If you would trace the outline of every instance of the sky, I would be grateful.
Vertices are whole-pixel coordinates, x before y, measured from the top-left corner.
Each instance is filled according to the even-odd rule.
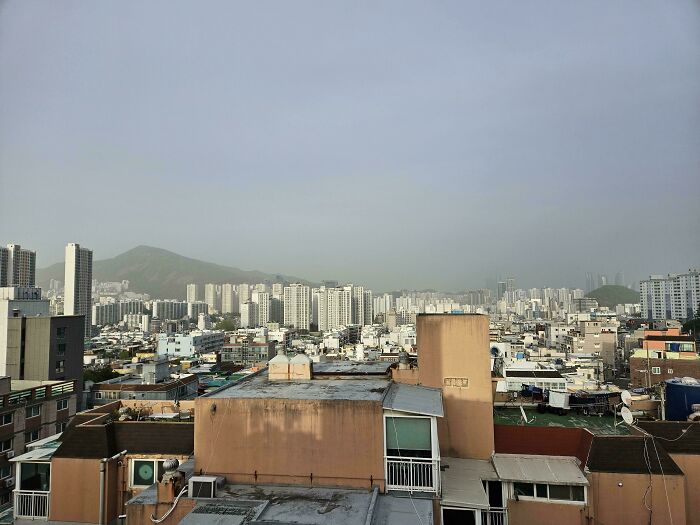
[[[109,258],[143,243],[211,262],[316,280],[335,279],[385,290],[402,288],[460,290],[483,287],[485,280],[514,275],[518,286],[585,286],[585,272],[614,274],[622,269],[628,281],[700,266],[700,4],[694,1],[421,1],[273,2],[189,1],[109,2],[13,0],[0,2],[0,243],[17,243],[36,250],[39,268],[62,260],[65,243],[76,242],[93,249],[95,259]]]

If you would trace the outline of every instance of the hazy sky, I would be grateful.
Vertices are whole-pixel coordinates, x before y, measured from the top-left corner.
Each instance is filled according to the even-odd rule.
[[[0,243],[17,242],[37,250],[40,268],[63,259],[64,244],[77,241],[93,249],[96,259],[108,258],[143,243],[218,263],[309,278],[354,281],[380,289],[411,288],[465,289],[484,286],[484,278],[514,275],[519,286],[584,285],[584,272],[625,272],[628,280],[700,266],[700,3],[693,1],[617,1],[361,2],[201,2],[13,1],[0,2]]]

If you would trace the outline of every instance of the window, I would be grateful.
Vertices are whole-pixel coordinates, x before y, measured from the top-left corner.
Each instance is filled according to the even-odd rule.
[[[657,375],[659,375],[661,372],[660,367],[652,367],[651,372],[652,370],[652,374]]]
[[[415,457],[423,457],[428,458],[432,457],[431,438],[431,420],[428,418],[406,417],[386,417],[385,421],[386,427],[386,450],[387,456]]]
[[[59,422],[61,423],[57,423],[55,427],[56,431],[54,432],[58,433],[56,434],[64,432],[67,426],[67,422]]]
[[[11,413],[7,413],[0,415],[0,426],[2,426],[12,424],[13,420],[13,413],[9,412]]]
[[[11,438],[0,442],[0,452],[5,452],[13,449],[13,439]]]
[[[66,351],[66,343],[64,342],[62,342],[57,344],[57,355],[62,356],[64,356]]]
[[[38,416],[41,414],[41,405],[34,405],[26,408],[26,418],[30,418]]]
[[[161,479],[164,472],[163,464],[164,460],[148,459],[131,459],[131,487],[147,487],[152,485],[156,482]]]
[[[12,470],[11,465],[7,465],[0,468],[0,479],[4,479],[10,477],[12,474]]]
[[[667,371],[668,374],[673,374],[673,369],[671,368],[670,367]]]
[[[61,374],[65,372],[65,360],[58,360],[60,361],[56,361],[55,368],[56,368],[56,372],[57,374]]]
[[[26,432],[25,435],[25,444],[28,444],[32,442],[36,441],[40,439],[40,431],[38,430],[33,430],[35,431]]]
[[[533,489],[533,485],[529,483],[513,483],[515,496],[559,502],[562,501],[585,502],[585,490],[583,486],[548,484],[535,484]]]
[[[94,398],[97,399],[102,399],[103,395],[102,396],[102,392],[95,392],[94,394]]]
[[[56,408],[58,410],[64,410],[68,408],[68,399],[60,399],[62,400],[58,400],[56,404],[57,405]]]
[[[48,492],[50,487],[50,463],[35,463],[23,462],[18,464],[20,469],[19,478],[19,490]]]
[[[531,483],[524,483],[514,482],[514,492],[516,496],[534,497],[534,485]]]

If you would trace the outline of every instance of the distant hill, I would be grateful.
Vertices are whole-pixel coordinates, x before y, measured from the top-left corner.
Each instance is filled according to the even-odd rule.
[[[184,299],[186,295],[186,284],[191,283],[203,284],[208,283],[259,283],[267,280],[275,282],[309,282],[295,277],[269,274],[257,271],[248,271],[188,258],[163,249],[147,246],[139,246],[113,258],[93,262],[93,278],[103,282],[129,280],[131,291],[149,294],[153,298]],[[47,289],[50,278],[64,281],[64,263],[58,263],[46,268],[37,270],[37,283]]]
[[[599,305],[612,308],[619,304],[630,304],[639,303],[640,299],[640,293],[623,286],[613,285],[605,285],[586,294],[586,297],[590,297],[596,299]]]

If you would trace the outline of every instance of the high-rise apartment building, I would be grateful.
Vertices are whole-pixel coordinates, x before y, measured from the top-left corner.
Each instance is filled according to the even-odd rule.
[[[284,288],[284,324],[288,326],[292,326],[298,329],[307,330],[309,329],[311,315],[310,306],[310,288],[304,284],[295,283]]]
[[[270,320],[270,303],[271,301],[269,292],[264,291],[255,291],[252,295],[252,300],[255,305],[257,316],[257,326],[265,326]]]
[[[204,302],[209,305],[209,313],[211,314],[219,312],[221,307],[220,301],[221,297],[221,288],[215,284],[209,283],[205,284],[204,291]]]
[[[670,274],[665,277],[661,275],[653,275],[648,279],[640,282],[640,300],[642,317],[652,320],[673,319],[689,319],[697,315],[700,308],[700,269],[690,269],[687,273],[679,274]]]
[[[65,250],[65,270],[64,311],[65,315],[85,315],[85,340],[90,341],[92,325],[91,320],[92,308],[92,276],[93,254],[91,250],[81,247],[76,243],[69,243]]]
[[[221,313],[226,314],[239,313],[239,306],[238,295],[235,286],[229,283],[226,283],[221,286]]]
[[[36,263],[36,253],[30,250],[22,249],[20,245],[16,244],[8,244],[7,247],[0,247],[0,287],[18,286],[19,287],[35,287]]]
[[[192,284],[187,284],[186,289],[186,302],[195,302],[200,300],[200,286],[194,283],[190,283]]]

